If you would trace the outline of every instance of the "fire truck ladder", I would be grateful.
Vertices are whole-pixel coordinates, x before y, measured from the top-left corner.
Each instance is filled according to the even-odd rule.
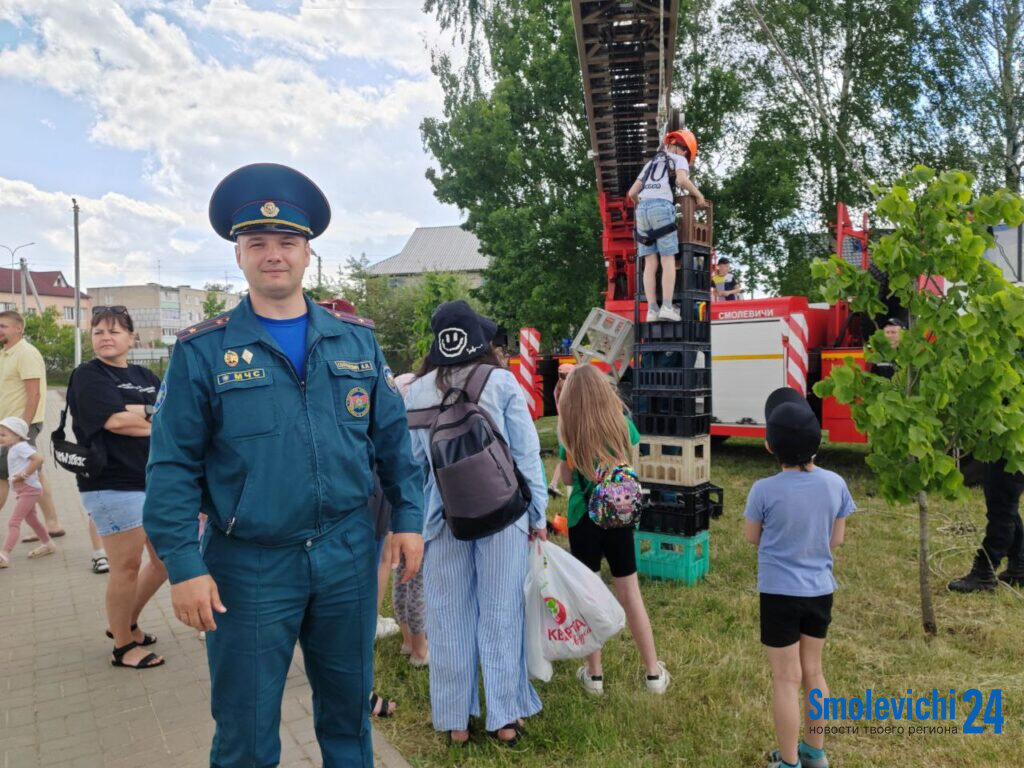
[[[660,131],[678,128],[678,115],[667,110],[674,56],[679,0],[572,0],[573,11],[591,143],[591,156],[595,164],[603,229],[602,247],[608,275],[605,308],[631,317],[635,284],[635,251],[632,209],[626,206],[626,192],[660,144]]]

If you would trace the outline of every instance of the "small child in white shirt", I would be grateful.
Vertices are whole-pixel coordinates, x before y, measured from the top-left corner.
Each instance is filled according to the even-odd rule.
[[[39,519],[36,512],[36,503],[43,490],[37,472],[44,459],[28,441],[29,426],[22,418],[8,417],[0,420],[0,445],[7,447],[8,475],[16,494],[16,502],[8,524],[8,530],[0,555],[0,568],[7,568],[10,563],[10,555],[19,538],[22,522],[27,522],[42,543],[28,554],[29,558],[37,558],[54,553],[57,549],[45,526]]]

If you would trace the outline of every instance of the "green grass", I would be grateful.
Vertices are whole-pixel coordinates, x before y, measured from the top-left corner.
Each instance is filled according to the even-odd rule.
[[[728,768],[764,765],[764,753],[775,745],[770,709],[770,677],[759,641],[755,551],[742,537],[744,500],[752,481],[775,471],[774,463],[756,440],[732,440],[712,452],[712,481],[725,488],[725,514],[711,525],[711,569],[707,580],[695,587],[641,580],[660,655],[674,675],[671,687],[662,699],[645,694],[640,660],[627,629],[605,646],[605,698],[590,699],[574,681],[576,662],[557,662],[551,683],[535,683],[545,709],[528,723],[528,736],[515,751],[499,748],[480,735],[466,751],[451,749],[431,727],[427,671],[411,669],[398,652],[400,637],[391,637],[377,645],[377,688],[400,702],[396,718],[375,724],[414,766],[713,766]],[[978,489],[964,505],[932,500],[931,563],[939,636],[927,643],[921,630],[917,584],[917,507],[891,507],[873,495],[873,478],[863,463],[864,449],[826,446],[818,463],[845,476],[860,510],[848,521],[847,542],[836,558],[837,592],[824,669],[834,696],[863,696],[865,688],[886,696],[970,688],[1003,688],[1003,734],[961,735],[840,735],[825,738],[831,762],[836,768],[1013,766],[1024,764],[1024,595],[1003,587],[995,594],[964,596],[946,592],[946,581],[965,572],[984,530],[984,505]],[[545,450],[554,447],[553,419],[537,424]],[[549,517],[566,505],[560,500],[549,507]],[[958,726],[962,726],[966,710],[958,701]],[[549,473],[555,457],[546,456]]]

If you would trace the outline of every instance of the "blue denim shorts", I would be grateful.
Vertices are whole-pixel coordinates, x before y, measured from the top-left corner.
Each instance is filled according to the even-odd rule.
[[[145,499],[145,491],[127,491],[101,490],[101,491],[80,492],[82,503],[95,525],[100,536],[107,536],[140,527],[143,523],[143,507]]]
[[[636,229],[642,233],[655,230],[676,222],[676,209],[672,202],[663,198],[642,199],[637,205],[635,213]],[[667,234],[659,237],[655,245],[646,245],[638,242],[638,255],[642,257],[657,253],[663,256],[674,255],[679,252],[679,241],[677,231],[673,230]]]

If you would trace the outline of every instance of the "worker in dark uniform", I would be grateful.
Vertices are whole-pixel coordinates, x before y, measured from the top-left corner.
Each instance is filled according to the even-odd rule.
[[[214,231],[235,243],[235,256],[250,290],[236,309],[181,332],[155,405],[143,525],[169,572],[175,616],[191,627],[206,631],[215,734],[211,750],[211,766],[276,766],[280,759],[279,723],[282,696],[296,641],[301,645],[312,692],[315,729],[326,768],[373,766],[369,716],[376,607],[375,530],[368,506],[375,466],[393,510],[394,564],[404,555],[406,580],[416,574],[422,558],[422,474],[413,458],[403,402],[367,320],[318,307],[302,295],[302,280],[311,252],[308,240],[324,232],[331,214],[324,195],[306,176],[283,166],[261,163],[236,170],[219,184],[209,204]],[[198,513],[210,516],[201,544],[196,546]]]
[[[958,592],[990,591],[996,589],[1000,581],[1014,587],[1024,587],[1024,526],[1019,509],[1021,496],[1024,491],[1024,473],[1006,471],[1006,459],[986,464],[983,487],[986,506],[987,527],[981,548],[977,550],[971,570],[964,577],[949,582],[948,589]],[[996,576],[996,570],[1005,556],[1007,564],[1003,572]]]

